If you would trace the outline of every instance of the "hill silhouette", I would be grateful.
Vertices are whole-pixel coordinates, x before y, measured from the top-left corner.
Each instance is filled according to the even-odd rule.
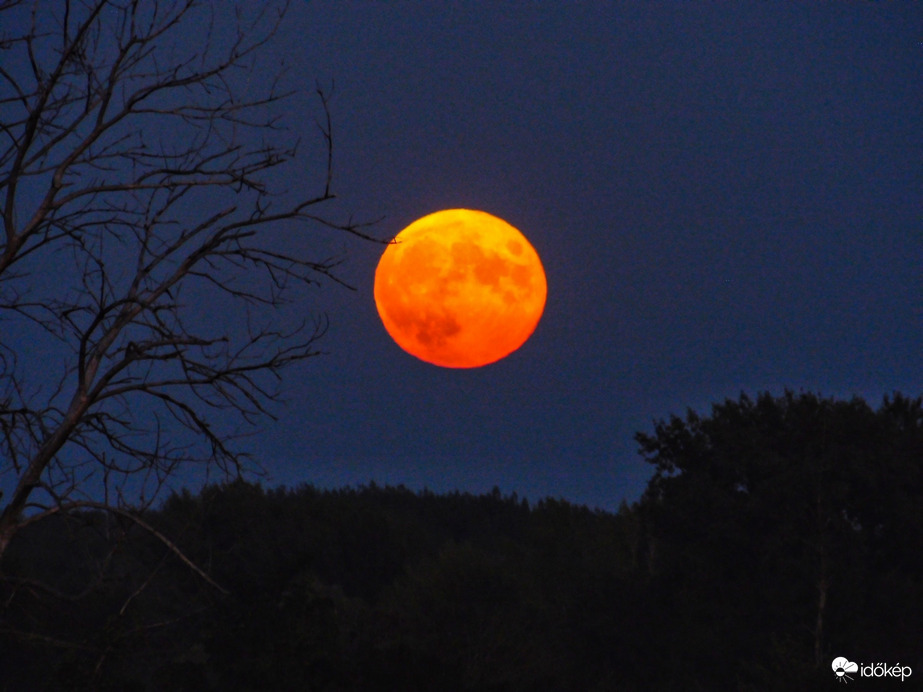
[[[914,665],[923,604],[923,413],[920,400],[894,395],[875,410],[859,399],[841,401],[788,393],[716,404],[709,416],[672,417],[637,437],[644,457],[656,471],[641,500],[611,513],[550,498],[531,504],[515,495],[414,492],[401,487],[267,489],[244,480],[175,494],[143,519],[170,539],[222,588],[211,586],[158,541],[129,521],[95,512],[53,518],[25,527],[3,562],[0,689],[199,690],[505,690],[796,689],[833,682],[830,663],[836,656]]]

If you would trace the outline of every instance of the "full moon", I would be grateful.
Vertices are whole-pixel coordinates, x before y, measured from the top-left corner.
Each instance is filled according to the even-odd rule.
[[[453,368],[474,368],[498,361],[519,348],[533,333],[543,313],[547,292],[546,277],[538,254],[521,232],[501,219],[481,211],[454,209],[436,212],[419,219],[400,232],[384,251],[375,273],[374,296],[379,315],[388,333],[401,348],[420,359],[439,366]]]

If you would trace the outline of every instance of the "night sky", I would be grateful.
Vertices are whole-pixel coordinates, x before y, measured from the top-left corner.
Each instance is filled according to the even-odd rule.
[[[461,207],[489,211],[522,230],[542,256],[550,288],[545,314],[531,340],[504,361],[476,370],[439,369],[408,356],[390,340],[377,316],[370,289],[381,247],[350,243],[343,274],[357,292],[326,289],[317,297],[333,323],[322,347],[329,353],[290,374],[289,408],[259,442],[260,455],[274,483],[358,484],[371,481],[444,491],[501,489],[535,499],[549,495],[610,509],[638,497],[651,473],[637,453],[634,432],[651,430],[653,420],[757,391],[809,390],[836,397],[863,396],[874,406],[895,389],[914,396],[923,390],[923,97],[923,15],[913,3],[837,2],[807,3],[589,3],[585,4],[298,2],[278,46],[304,80],[334,81],[335,185],[341,207],[363,218],[384,217],[374,231],[390,237],[420,216],[439,209]]]
[[[300,90],[287,107],[288,123],[304,142],[307,189],[322,173],[314,84],[333,85],[335,217],[379,221],[369,231],[386,240],[423,215],[445,208],[474,208],[499,216],[522,231],[541,256],[549,282],[546,312],[531,339],[510,357],[480,369],[436,368],[403,352],[381,327],[372,296],[373,274],[384,245],[328,234],[322,241],[345,260],[339,274],[355,291],[328,283],[293,308],[307,317],[326,312],[331,325],[320,346],[327,353],[286,371],[284,407],[244,444],[264,467],[268,486],[402,484],[414,489],[515,492],[534,501],[548,495],[609,510],[639,497],[652,471],[638,456],[634,432],[651,432],[653,420],[761,391],[812,391],[835,397],[861,396],[875,407],[893,390],[915,396],[923,392],[923,13],[916,2],[782,2],[458,3],[295,1],[266,63],[286,62],[288,82]]]

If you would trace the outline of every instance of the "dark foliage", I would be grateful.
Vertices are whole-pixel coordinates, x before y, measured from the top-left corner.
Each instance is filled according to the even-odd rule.
[[[838,401],[788,393],[716,404],[708,418],[691,413],[656,423],[653,435],[638,434],[643,454],[656,470],[642,501],[613,514],[548,499],[531,506],[515,496],[415,493],[400,487],[320,491],[309,486],[271,491],[242,481],[174,495],[143,519],[171,539],[229,593],[218,592],[148,532],[106,513],[54,518],[26,526],[4,558],[0,618],[0,690],[538,690],[805,689],[834,682],[829,662],[836,655],[914,665],[923,605],[923,405],[898,394],[875,411],[860,400]]]
[[[682,655],[660,669],[670,680],[684,674],[706,689],[726,688],[729,683],[741,689],[804,688],[816,670],[824,681],[834,656],[863,656],[870,661],[912,661],[921,655],[911,621],[920,622],[923,615],[923,511],[923,405],[897,394],[874,412],[863,400],[838,401],[788,392],[778,399],[766,394],[715,405],[708,419],[692,413],[657,423],[654,435],[637,435],[644,457],[657,468],[639,509],[646,531],[652,587],[664,619],[659,633],[670,632],[670,639],[657,643]]]

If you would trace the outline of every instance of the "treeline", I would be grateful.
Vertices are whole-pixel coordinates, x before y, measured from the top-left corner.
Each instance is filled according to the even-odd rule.
[[[123,516],[91,512],[32,523],[9,546],[0,583],[0,690],[200,690],[803,690],[836,680],[829,663],[834,657],[907,664],[923,677],[918,634],[923,610],[923,404],[897,394],[874,410],[861,400],[837,401],[804,393],[719,403],[708,416],[671,417],[636,439],[655,473],[641,501],[610,514],[550,498],[531,505],[515,496],[415,493],[403,488],[273,489],[240,481],[174,495],[141,519],[203,570],[211,584],[150,530]]]

